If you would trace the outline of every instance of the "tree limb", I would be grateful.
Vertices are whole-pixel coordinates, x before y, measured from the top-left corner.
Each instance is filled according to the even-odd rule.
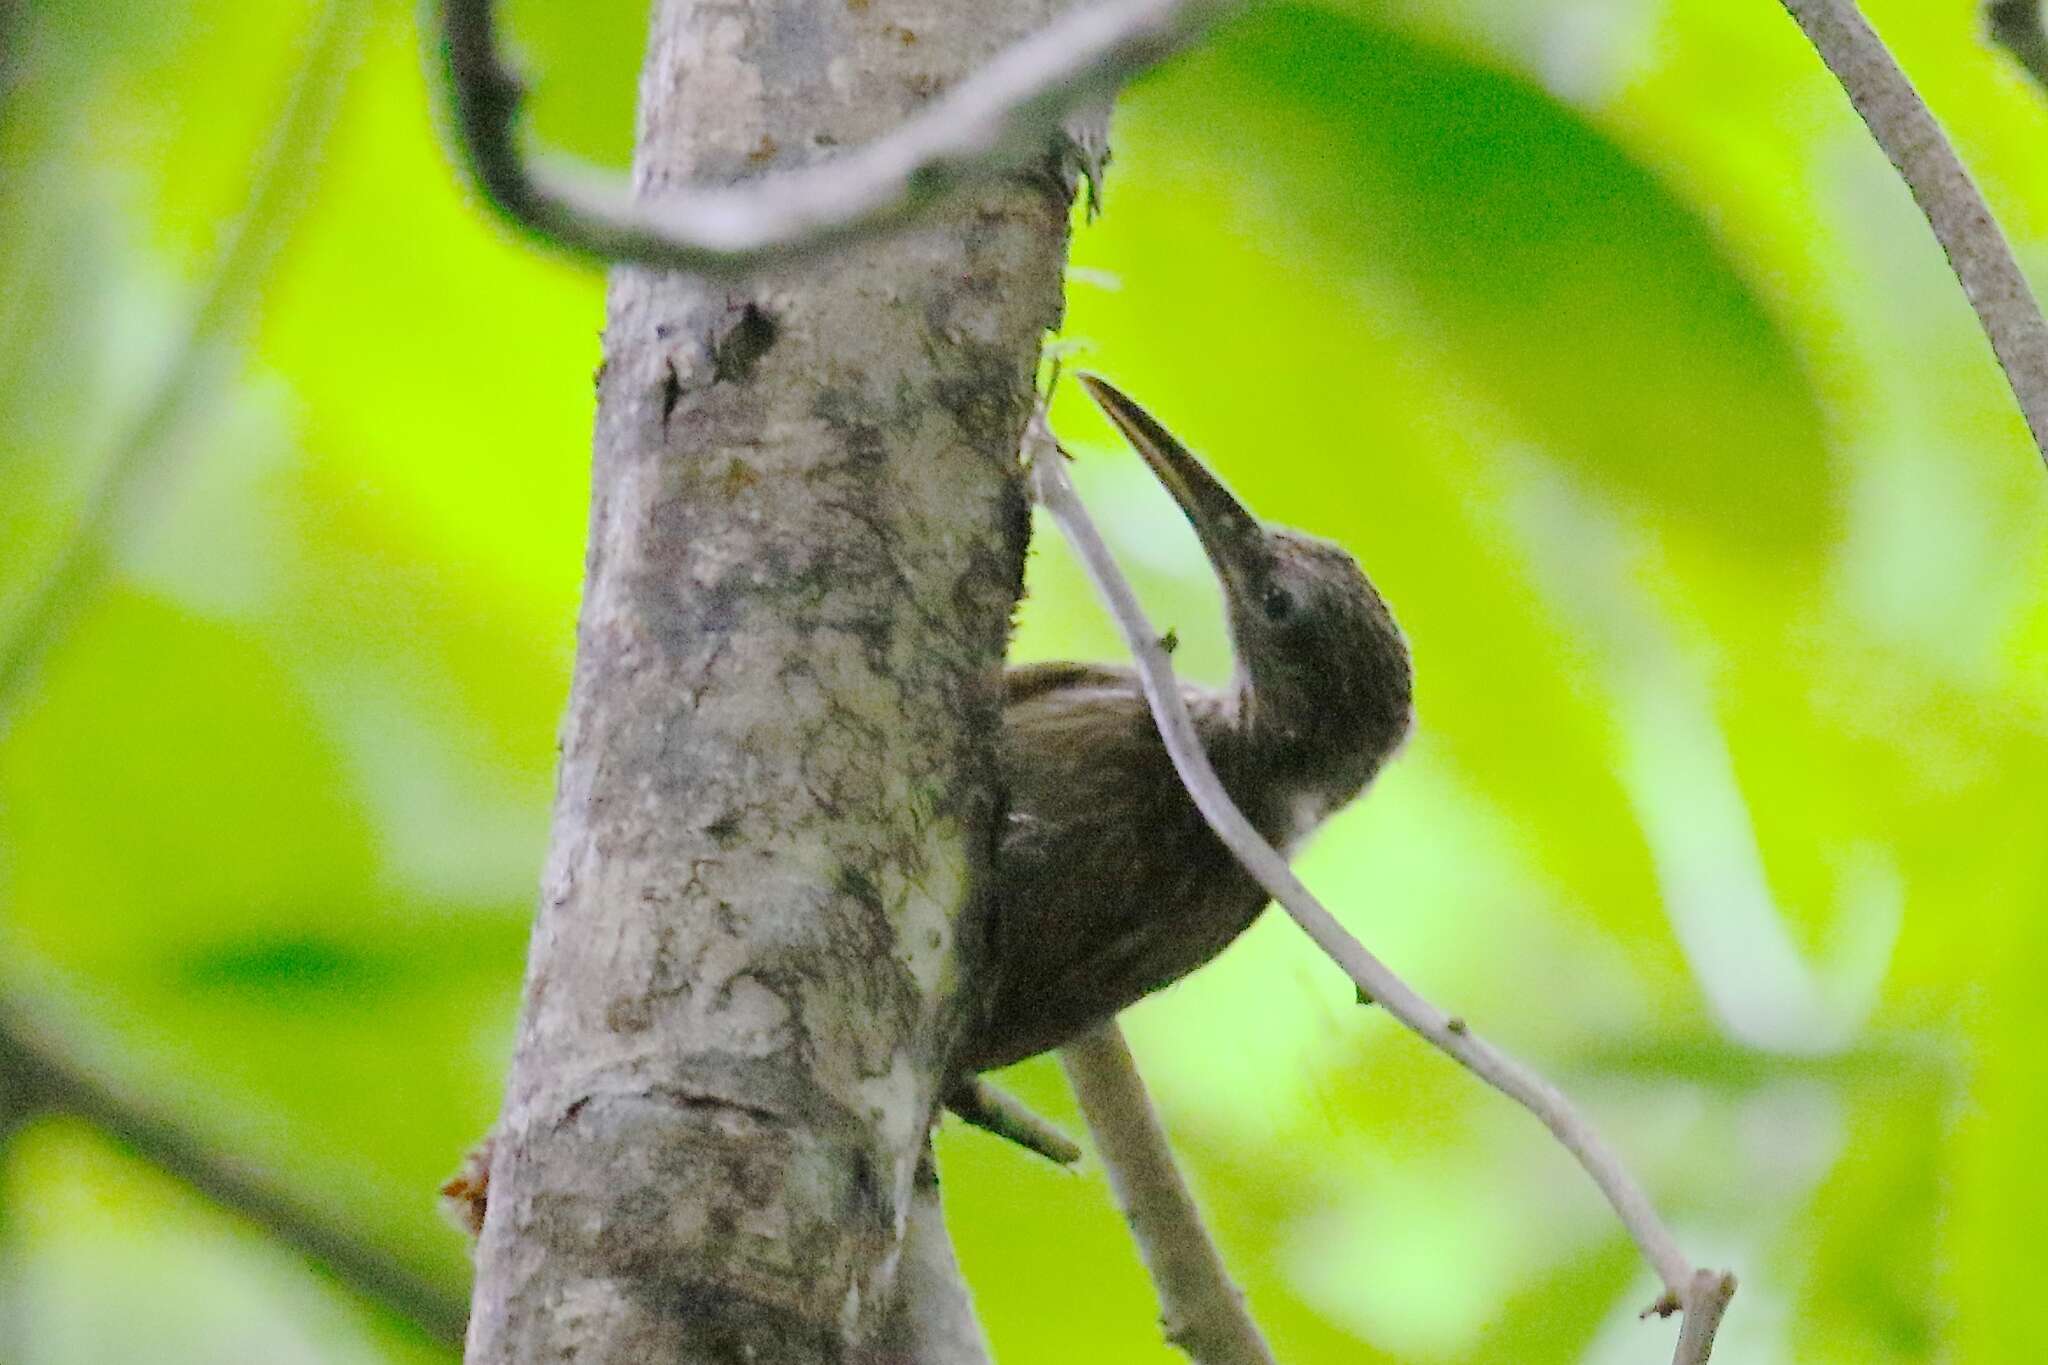
[[[1287,863],[1256,831],[1228,795],[1203,750],[1160,639],[1075,492],[1050,433],[1040,421],[1027,441],[1034,491],[1074,549],[1125,638],[1169,756],[1200,813],[1244,866],[1355,985],[1411,1030],[1536,1116],[1591,1176],[1665,1286],[1666,1294],[1654,1308],[1717,1320],[1726,1305],[1726,1295],[1701,1296],[1703,1281],[1626,1167],[1585,1118],[1546,1080],[1474,1034],[1462,1018],[1448,1015],[1416,993],[1349,933],[1292,872]],[[1711,1345],[1711,1331],[1694,1334],[1702,1351]],[[1705,1360],[1703,1355],[1680,1356],[1677,1365]],[[1733,1276],[1724,1278],[1732,1295]]]
[[[1273,1365],[1273,1356],[1202,1222],[1118,1025],[1111,1019],[1061,1049],[1060,1059],[1086,1118],[1120,1208],[1154,1284],[1166,1338],[1199,1365]]]
[[[446,1346],[460,1347],[468,1315],[462,1291],[433,1282],[325,1213],[278,1188],[268,1177],[210,1146],[143,1099],[98,1076],[66,1051],[52,1030],[35,1022],[15,1003],[0,1003],[0,1100],[0,1109],[12,1109],[18,1122],[26,1114],[68,1115],[299,1253],[366,1302],[414,1325],[427,1337]]]
[[[1040,337],[1058,321],[1071,194],[1040,175],[982,181],[909,230],[732,282],[628,265],[611,271],[591,478],[590,539],[548,858],[503,1112],[495,1128],[469,1344],[472,1364],[574,1358],[582,1365],[639,1365],[646,1361],[858,1359],[891,1315],[918,1164],[968,998],[994,854],[1002,656],[1021,579],[1028,518],[1014,454],[1030,411]],[[809,162],[825,146],[858,146],[1052,16],[1059,0],[769,6],[664,0],[654,6],[641,92],[634,175],[643,192]]]
[[[2048,464],[2048,326],[1995,218],[1933,116],[1853,0],[1781,0],[1787,10],[1848,95],[1850,101],[1911,192],[1950,262],[2017,400],[2039,454]]]
[[[2048,90],[2048,31],[2044,31],[2043,0],[1990,0],[1985,9],[1988,32],[1993,41],[2004,48],[2038,85]]]
[[[485,196],[507,219],[559,248],[602,262],[632,262],[721,276],[807,258],[905,222],[931,207],[961,182],[1002,174],[1048,151],[1046,139],[1076,106],[1103,100],[1125,81],[1197,40],[1209,27],[1243,7],[1247,0],[1088,0],[1009,48],[897,129],[841,156],[735,185],[699,181],[643,195],[618,175],[522,149],[517,127],[523,84],[502,58],[495,30],[495,0],[441,0],[440,39],[460,153]]]

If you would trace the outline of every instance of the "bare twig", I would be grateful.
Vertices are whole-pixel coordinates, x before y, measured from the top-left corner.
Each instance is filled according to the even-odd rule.
[[[1992,213],[1930,111],[1852,0],[1781,0],[1845,91],[1872,135],[1900,173],[1933,230],[2003,369],[2041,456],[2048,463],[2048,325]]]
[[[1167,1339],[1199,1365],[1273,1365],[1274,1359],[1206,1229],[1179,1170],[1119,1027],[1109,1020],[1061,1049],[1061,1060],[1086,1117],[1118,1203],[1153,1282]]]
[[[1102,99],[1132,76],[1187,46],[1247,0],[1115,0],[1077,5],[1043,30],[1006,50],[919,115],[883,138],[821,164],[734,186],[690,186],[639,199],[624,177],[522,149],[517,129],[522,83],[502,58],[495,32],[494,0],[442,0],[440,38],[461,153],[487,198],[507,219],[565,250],[604,262],[627,261],[710,274],[728,274],[808,256],[899,224],[932,205],[962,181],[999,174],[1049,150],[1047,138],[1075,106]]]
[[[115,530],[133,517],[145,488],[164,479],[177,446],[173,436],[187,398],[257,295],[300,207],[364,24],[367,7],[362,0],[329,0],[313,29],[273,135],[253,175],[245,209],[230,229],[171,361],[110,449],[70,536],[19,613],[10,637],[0,647],[0,734],[41,661],[105,571]]]
[[[1736,1289],[1736,1280],[1732,1274],[1705,1269],[1696,1271],[1682,1307],[1684,1315],[1672,1365],[1700,1365],[1708,1360],[1719,1325]]]
[[[1284,860],[1259,834],[1231,800],[1203,750],[1161,641],[1075,492],[1048,433],[1027,440],[1034,490],[1074,549],[1125,638],[1169,756],[1200,813],[1251,874],[1358,987],[1410,1029],[1535,1115],[1591,1176],[1666,1287],[1660,1310],[1692,1313],[1702,1280],[1622,1161],[1556,1087],[1473,1033],[1462,1019],[1447,1014],[1416,993],[1350,934],[1297,878]],[[1701,1312],[1718,1312],[1710,1303]]]
[[[2043,28],[2043,0],[1991,0],[1985,10],[1988,32],[1993,41],[2004,48],[2039,85],[2048,88],[2048,31]]]
[[[1080,1159],[1081,1149],[1057,1127],[1011,1095],[978,1076],[966,1076],[957,1081],[945,1096],[946,1107],[968,1124],[1030,1150],[1059,1165],[1071,1165]]]
[[[459,1287],[439,1285],[338,1224],[336,1220],[276,1188],[268,1179],[208,1145],[143,1100],[124,1093],[77,1061],[56,1041],[53,1031],[37,1025],[15,1004],[0,1004],[0,1076],[5,1078],[9,1102],[19,1110],[72,1116],[300,1253],[366,1301],[412,1323],[426,1336],[445,1345],[460,1346],[467,1317],[466,1295]]]

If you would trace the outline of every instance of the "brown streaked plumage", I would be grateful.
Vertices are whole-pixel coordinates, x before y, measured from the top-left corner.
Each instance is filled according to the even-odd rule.
[[[1208,962],[1256,919],[1268,898],[1211,832],[1175,773],[1132,669],[1085,663],[1046,663],[1009,669],[999,759],[1009,802],[996,862],[990,950],[976,1011],[955,1056],[959,1073],[993,1069],[1048,1050]],[[1412,675],[1406,645],[1385,604],[1349,554],[1331,543],[1257,521],[1164,427],[1106,382],[1084,374],[1082,381],[1188,515],[1220,580],[1237,668],[1225,689],[1184,688],[1197,731],[1228,792],[1264,836],[1285,853],[1366,786],[1407,735]],[[488,1195],[491,1142],[487,1137],[442,1190],[444,1207],[473,1234],[480,1229]],[[1064,1139],[1013,1125],[966,1086],[954,1084],[946,1101],[967,1119],[1062,1163],[1074,1159]]]
[[[1095,664],[1051,663],[1010,669],[1000,753],[1010,804],[997,860],[989,982],[958,1060],[965,1071],[999,1067],[1053,1047],[1209,961],[1257,918],[1268,898],[1209,829],[1176,776],[1132,670]],[[1183,508],[1222,584],[1237,673],[1226,689],[1184,688],[1198,733],[1226,788],[1260,832],[1284,852],[1364,789],[1407,734],[1412,707],[1408,649],[1384,602],[1349,554],[1331,543],[1258,521],[1168,431],[1134,402],[1098,377],[1082,376],[1085,386]]]

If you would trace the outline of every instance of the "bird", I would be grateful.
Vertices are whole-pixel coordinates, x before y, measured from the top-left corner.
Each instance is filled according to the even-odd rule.
[[[1008,801],[998,835],[984,968],[974,1011],[955,1052],[959,1075],[974,1076],[1056,1048],[1215,958],[1260,916],[1270,897],[1211,830],[1174,769],[1133,669],[1085,661],[1016,665],[1007,670],[997,761]],[[1409,648],[1385,600],[1349,552],[1330,541],[1259,520],[1185,445],[1139,404],[1098,375],[1082,374],[1079,381],[1184,512],[1220,582],[1235,669],[1223,688],[1181,685],[1197,733],[1226,790],[1262,836],[1285,855],[1369,786],[1411,730],[1413,681]]]
[[[1051,661],[1007,668],[997,759],[1005,796],[979,980],[941,1101],[965,1120],[1062,1164],[1078,1159],[1079,1148],[979,1076],[1057,1047],[1212,960],[1257,919],[1270,898],[1210,829],[1175,771],[1133,669],[1097,663]],[[1186,514],[1221,585],[1236,670],[1224,689],[1182,685],[1196,730],[1227,791],[1261,835],[1285,855],[1363,791],[1404,742],[1412,723],[1412,671],[1408,646],[1386,603],[1350,553],[1332,542],[1258,520],[1161,422],[1099,375],[1082,374],[1079,380]],[[441,1190],[444,1212],[473,1236],[480,1232],[489,1195],[492,1140],[488,1135]]]

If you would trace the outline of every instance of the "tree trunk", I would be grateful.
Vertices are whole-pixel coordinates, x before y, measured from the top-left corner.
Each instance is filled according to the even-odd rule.
[[[735,287],[629,268],[613,272],[599,394],[587,574],[550,851],[505,1110],[498,1130],[470,1335],[472,1361],[832,1361],[858,1354],[886,1314],[924,1139],[979,935],[974,905],[993,849],[1001,661],[1029,523],[1015,463],[1042,334],[1058,317],[1070,193],[1048,172],[980,187],[910,232]],[[1058,8],[1055,0],[989,5],[930,0],[658,0],[643,79],[635,179],[643,191],[805,162],[880,133]]]

